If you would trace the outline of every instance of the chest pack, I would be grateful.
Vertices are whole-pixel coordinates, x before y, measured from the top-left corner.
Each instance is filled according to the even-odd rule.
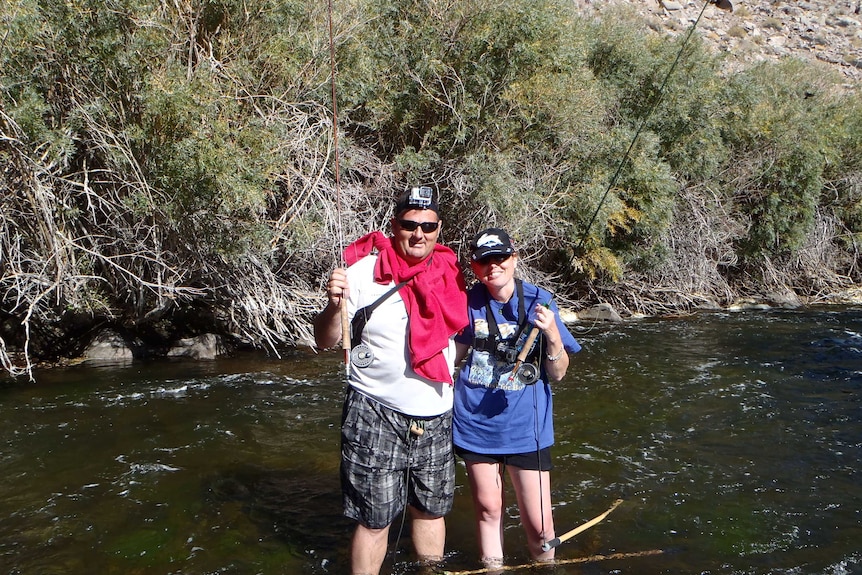
[[[522,279],[515,279],[518,302],[518,312],[517,327],[514,334],[504,339],[502,338],[496,318],[491,306],[491,296],[486,292],[487,298],[485,303],[486,313],[486,319],[488,326],[488,337],[480,337],[474,336],[473,347],[476,350],[486,351],[498,361],[507,364],[515,364],[521,350],[520,346],[525,339],[528,326]],[[538,356],[538,345],[527,356],[528,361],[533,360]]]

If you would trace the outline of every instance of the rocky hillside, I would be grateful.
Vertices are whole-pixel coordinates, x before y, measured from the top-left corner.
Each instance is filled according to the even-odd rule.
[[[686,33],[704,8],[704,1],[709,1],[697,29],[715,49],[726,53],[729,68],[745,67],[756,61],[791,56],[822,62],[842,73],[847,80],[846,87],[855,91],[862,86],[862,0],[811,0],[803,1],[764,0],[574,0],[583,10],[599,13],[615,5],[628,5],[643,16],[654,31],[676,35]],[[732,10],[718,8],[730,5]]]

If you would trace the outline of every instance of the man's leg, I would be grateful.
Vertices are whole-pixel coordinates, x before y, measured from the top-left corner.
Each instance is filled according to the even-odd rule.
[[[381,529],[372,529],[358,523],[353,536],[351,547],[351,575],[378,575],[386,554],[388,546],[388,540],[389,526]]]
[[[429,565],[442,562],[444,554],[446,531],[444,516],[451,510],[454,497],[455,477],[454,456],[452,450],[452,411],[425,421],[425,432],[419,436],[413,437],[410,454],[413,460],[408,479],[407,491],[409,495],[407,508],[410,514],[412,539],[415,552],[419,561]]]
[[[426,514],[409,505],[411,520],[412,540],[417,559],[422,563],[437,563],[443,560],[446,530],[444,517]]]
[[[397,430],[404,418],[371,399],[351,389],[346,400],[342,424],[341,461],[341,482],[345,516],[356,521],[350,549],[351,573],[355,575],[377,575],[386,557],[390,524],[405,505],[403,491],[403,466],[406,462],[406,447]]]

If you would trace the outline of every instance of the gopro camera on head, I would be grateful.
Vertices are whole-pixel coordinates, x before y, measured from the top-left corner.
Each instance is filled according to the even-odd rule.
[[[427,208],[431,205],[433,197],[433,192],[432,188],[426,186],[412,187],[409,194],[408,203],[411,206],[416,206],[424,208]]]

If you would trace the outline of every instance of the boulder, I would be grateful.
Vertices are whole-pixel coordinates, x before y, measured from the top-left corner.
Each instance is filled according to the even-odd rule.
[[[592,321],[621,322],[623,321],[621,317],[614,307],[607,303],[600,303],[578,313],[578,318],[582,321]]]
[[[95,337],[87,347],[82,354],[82,358],[87,361],[91,360],[100,361],[131,361],[134,357],[132,350],[123,337],[115,331],[109,329],[101,332]]]
[[[571,324],[577,322],[579,318],[577,313],[571,309],[567,309],[561,308],[559,311],[559,316],[562,321],[566,324]]]
[[[773,308],[771,305],[763,301],[759,295],[758,297],[745,297],[735,300],[727,309],[731,311],[765,311]]]
[[[179,340],[168,352],[168,357],[186,357],[196,359],[213,359],[225,354],[225,346],[223,340],[220,336],[213,334],[205,334],[195,337]]]
[[[787,309],[797,309],[802,307],[803,303],[799,297],[795,292],[788,290],[789,291],[766,293],[766,300],[776,307]]]

